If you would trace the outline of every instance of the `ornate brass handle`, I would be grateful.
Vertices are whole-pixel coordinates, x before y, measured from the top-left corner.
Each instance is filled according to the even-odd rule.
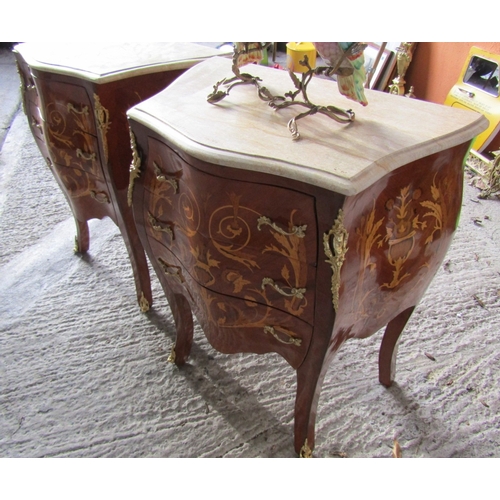
[[[180,284],[184,284],[185,280],[182,274],[181,268],[178,266],[171,265],[161,258],[157,259],[163,271],[167,276],[172,277],[177,280]]]
[[[108,196],[107,193],[103,192],[98,192],[94,190],[90,190],[90,196],[95,200],[100,203],[104,204],[105,203],[109,203],[110,201]]]
[[[155,231],[164,232],[168,234],[171,238],[172,240],[175,239],[173,229],[174,226],[170,224],[163,224],[150,213],[148,211],[148,219],[151,226]]]
[[[344,226],[344,214],[342,209],[340,209],[337,218],[329,231],[323,235],[324,251],[327,258],[326,261],[331,265],[332,271],[331,285],[332,299],[332,303],[335,311],[337,311],[339,305],[340,277],[341,269],[345,259],[348,248],[347,246],[349,234]]]
[[[271,219],[265,216],[261,216],[257,221],[257,228],[260,232],[262,225],[268,225],[272,227],[276,231],[281,234],[285,236],[296,236],[300,238],[305,237],[305,232],[307,228],[307,225],[297,226],[292,226],[292,232],[287,232],[282,229],[273,222],[272,223]]]
[[[32,117],[32,119],[31,123],[32,127],[35,127],[41,130],[42,130],[42,128],[41,124],[38,123],[34,117]]]
[[[178,193],[179,189],[178,182],[176,178],[172,177],[168,177],[161,169],[157,164],[157,163],[153,161],[154,173],[155,171],[156,179],[160,182],[164,182],[170,184],[174,190],[174,193]]]
[[[75,107],[72,103],[67,103],[67,109],[68,111],[72,111],[77,114],[84,115],[88,115],[88,106],[84,105],[85,106],[82,106],[80,110],[76,108]]]
[[[272,335],[275,339],[284,344],[289,345],[294,345],[298,347],[301,346],[302,339],[295,337],[292,333],[285,329],[281,327],[264,326],[264,332]],[[277,331],[287,336],[283,338],[278,335]]]
[[[94,153],[86,153],[82,151],[82,150],[78,148],[76,151],[76,156],[88,161],[95,161],[96,159],[96,154]]]
[[[275,283],[273,279],[265,277],[263,278],[261,287],[264,291],[265,285],[269,285],[282,295],[289,297],[295,297],[301,299],[303,299],[306,292],[306,288],[290,288],[290,292],[285,291]]]

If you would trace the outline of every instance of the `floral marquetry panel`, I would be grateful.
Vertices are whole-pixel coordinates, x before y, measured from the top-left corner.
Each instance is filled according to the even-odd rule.
[[[315,444],[315,422],[322,383],[334,356],[347,339],[368,337],[386,326],[379,355],[379,380],[385,387],[392,384],[399,336],[444,258],[456,228],[461,206],[464,157],[471,139],[487,125],[481,115],[367,90],[369,105],[356,111],[356,119],[347,127],[316,114],[301,118],[301,140],[292,142],[285,124],[294,116],[289,108],[274,110],[258,99],[253,85],[238,85],[222,102],[207,103],[215,84],[230,76],[232,62],[214,58],[188,71],[162,92],[127,111],[141,164],[135,171],[132,205],[139,235],[161,282],[176,322],[175,363],[180,366],[187,361],[193,341],[193,312],[212,346],[222,352],[279,352],[297,372],[294,424],[294,447],[299,456],[310,456]],[[285,95],[292,83],[287,73],[255,65],[248,69],[275,95]],[[307,92],[314,101],[343,106],[335,81],[312,78]]]
[[[52,83],[45,90],[43,111],[46,124],[48,139],[48,145],[53,161],[65,166],[82,169],[93,175],[105,179],[101,166],[98,142],[96,135],[94,112],[90,99],[84,88],[75,85]],[[39,85],[43,88],[48,83],[41,81]]]
[[[206,288],[254,302],[278,308],[312,324],[314,309],[317,237],[314,204],[314,198],[290,190],[221,178],[201,172],[184,161],[163,143],[150,138],[148,160],[145,176],[145,184],[150,187],[145,195],[148,211],[146,221],[147,232],[151,238],[158,240],[178,256],[194,279]]]
[[[461,204],[463,177],[461,161],[468,149],[465,145],[405,166],[359,195],[347,199],[344,208],[346,229],[349,234],[346,260],[342,268],[340,302],[339,309],[342,313],[336,322],[335,330],[349,336],[364,337],[383,327],[396,315],[420,299],[444,257],[456,227]]]
[[[295,368],[299,366],[307,352],[312,333],[312,326],[292,315],[275,308],[270,302],[263,304],[250,297],[244,300],[215,292],[200,285],[191,275],[180,260],[164,246],[153,240],[149,243],[154,256],[154,262],[161,280],[166,280],[169,287],[177,293],[184,293],[189,299],[208,339],[213,347],[223,353],[250,352],[258,354],[275,352],[281,355]]]

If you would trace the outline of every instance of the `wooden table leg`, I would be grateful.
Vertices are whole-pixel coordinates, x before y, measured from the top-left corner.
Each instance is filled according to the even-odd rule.
[[[395,376],[396,359],[397,355],[397,349],[400,336],[416,306],[412,306],[401,313],[388,323],[382,341],[379,353],[379,380],[381,384],[387,387],[391,386]]]
[[[76,253],[83,254],[87,252],[89,248],[89,232],[87,220],[83,221],[79,220],[75,217],[74,219],[76,224],[77,233],[75,237],[75,243],[74,252]]]

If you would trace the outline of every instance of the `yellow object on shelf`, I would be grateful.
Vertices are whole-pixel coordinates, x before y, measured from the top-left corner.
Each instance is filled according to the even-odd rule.
[[[299,73],[304,73],[308,71],[307,67],[300,64],[300,61],[303,60],[305,55],[307,55],[309,64],[311,68],[315,68],[316,62],[316,50],[314,46],[311,42],[289,42],[287,45],[287,68],[291,71]]]
[[[450,91],[444,103],[449,106],[476,111],[484,115],[489,123],[489,127],[475,138],[471,147],[478,152],[486,151],[490,144],[497,149],[500,135],[500,91],[499,86],[500,54],[491,53],[476,47],[471,47],[457,82]]]

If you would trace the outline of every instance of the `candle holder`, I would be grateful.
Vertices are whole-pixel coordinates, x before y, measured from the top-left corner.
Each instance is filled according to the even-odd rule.
[[[365,45],[358,42],[352,44],[332,66],[322,66],[314,69],[310,67],[307,55],[298,63],[306,68],[299,79],[292,71],[288,71],[295,88],[281,96],[273,95],[262,83],[262,79],[240,71],[240,65],[245,64],[269,46],[270,42],[243,42],[235,45],[232,69],[235,76],[218,81],[213,88],[213,92],[208,95],[207,101],[212,104],[216,104],[226,97],[235,86],[253,84],[257,89],[258,97],[275,110],[279,110],[293,106],[301,106],[308,109],[290,119],[287,125],[293,140],[298,140],[300,136],[297,125],[298,120],[317,113],[324,115],[342,124],[347,124],[355,120],[355,113],[350,109],[345,110],[332,105],[325,106],[312,103],[308,97],[307,88],[314,75],[321,75],[330,76],[334,75],[347,76],[352,75],[354,68],[341,67],[342,62],[351,56],[364,49]]]

